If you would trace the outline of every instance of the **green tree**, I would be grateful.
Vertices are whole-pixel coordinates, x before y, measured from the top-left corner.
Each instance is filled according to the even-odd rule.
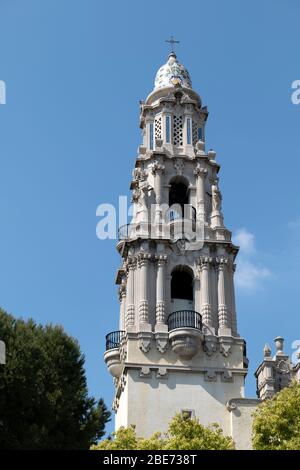
[[[294,380],[290,386],[285,388],[278,393],[271,399],[267,400],[260,404],[254,414],[253,427],[253,447],[257,450],[300,450],[300,385]]]
[[[222,431],[218,424],[213,424],[207,427],[200,424],[198,420],[184,417],[178,413],[170,423],[166,435],[159,432],[153,434],[149,439],[137,438],[134,427],[126,428],[121,428],[113,434],[113,439],[107,439],[100,442],[99,444],[92,446],[92,450],[230,450],[234,449],[234,444],[232,439],[228,436],[224,436]]]
[[[36,324],[33,320],[24,321],[13,317],[0,308],[0,338],[6,342],[6,365],[0,365],[0,448],[5,449],[87,449],[104,435],[105,422],[109,421],[110,413],[102,400],[97,401],[88,395],[84,366],[84,357],[81,353],[77,341],[66,334],[60,326],[48,325],[44,327]]]

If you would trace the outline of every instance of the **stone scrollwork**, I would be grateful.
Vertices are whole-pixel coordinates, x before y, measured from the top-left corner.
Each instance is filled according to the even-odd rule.
[[[139,347],[142,352],[147,353],[149,352],[151,346],[152,334],[151,332],[140,332],[138,333],[139,341]]]
[[[217,350],[217,339],[214,337],[205,336],[205,342],[203,347],[205,352],[208,356],[212,356]]]
[[[159,160],[155,160],[151,166],[151,170],[153,174],[155,174],[159,172],[163,173],[165,169],[165,167]]]
[[[221,342],[220,345],[220,350],[221,354],[225,357],[228,357],[231,352],[231,345],[232,344],[228,343]]]
[[[158,350],[161,354],[164,354],[166,351],[168,347],[168,333],[160,333],[158,331],[155,335],[156,341],[156,346]]]
[[[208,173],[207,169],[206,169],[203,167],[198,163],[195,168],[194,173],[196,176],[205,177],[206,177],[207,173]]]
[[[174,168],[176,172],[177,175],[181,176],[183,173],[184,165],[184,161],[182,159],[178,158],[177,157],[174,163]]]

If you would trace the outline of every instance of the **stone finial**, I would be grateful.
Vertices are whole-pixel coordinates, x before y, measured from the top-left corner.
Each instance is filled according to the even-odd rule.
[[[270,357],[271,355],[271,350],[270,346],[266,343],[263,350],[264,358]]]
[[[280,336],[279,336],[274,339],[274,340],[276,348],[276,354],[283,353],[283,350],[284,338]]]
[[[214,161],[216,157],[216,152],[214,150],[210,149],[207,154],[209,159]]]
[[[202,140],[198,140],[196,144],[196,154],[199,155],[205,155],[205,144]]]

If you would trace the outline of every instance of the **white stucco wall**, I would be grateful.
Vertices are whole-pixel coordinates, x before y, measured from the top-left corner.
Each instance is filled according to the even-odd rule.
[[[204,374],[175,371],[169,371],[166,379],[156,378],[156,371],[151,371],[148,377],[140,377],[140,372],[136,368],[127,371],[126,386],[120,398],[120,404],[116,419],[116,427],[134,424],[138,435],[146,437],[157,431],[165,431],[173,416],[182,410],[193,410],[195,417],[199,419],[201,423],[207,425],[213,422],[220,424],[226,434],[231,434],[231,417],[225,405],[228,400],[239,390],[241,395],[243,388],[243,377],[237,375],[233,383],[221,383],[221,376],[217,377],[217,382],[205,382]]]

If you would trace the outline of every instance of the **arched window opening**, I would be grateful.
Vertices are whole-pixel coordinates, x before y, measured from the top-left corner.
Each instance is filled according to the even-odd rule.
[[[170,186],[169,195],[169,207],[176,206],[181,208],[181,217],[185,216],[184,215],[184,206],[189,204],[189,190],[188,186],[185,182],[185,181],[180,179],[176,179],[171,182]]]
[[[172,272],[171,283],[171,299],[180,299],[192,302],[194,298],[193,287],[193,276],[190,271],[184,268],[180,268],[182,269],[177,269]]]

